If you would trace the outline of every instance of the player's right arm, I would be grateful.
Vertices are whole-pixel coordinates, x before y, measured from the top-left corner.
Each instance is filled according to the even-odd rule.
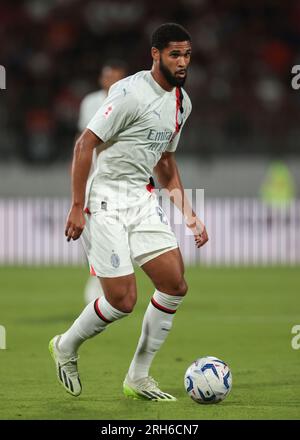
[[[68,217],[65,232],[68,241],[78,239],[82,233],[85,223],[84,215],[85,195],[86,185],[92,161],[92,157],[94,148],[98,147],[98,151],[105,148],[105,144],[116,134],[121,130],[123,130],[138,117],[139,107],[139,102],[136,95],[132,90],[128,90],[123,87],[114,88],[87,126],[87,128],[77,140],[75,145],[72,166],[72,205]]]
[[[85,225],[84,210],[86,185],[91,165],[94,148],[99,147],[99,144],[104,143],[93,132],[86,128],[76,141],[74,149],[72,165],[72,204],[67,219],[65,230],[65,234],[67,238],[67,241],[79,239]]]

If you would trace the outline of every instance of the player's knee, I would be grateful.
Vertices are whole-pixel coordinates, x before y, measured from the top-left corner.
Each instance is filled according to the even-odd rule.
[[[184,278],[183,277],[177,285],[176,288],[176,296],[184,296],[186,295],[188,290],[188,286]]]
[[[132,312],[134,308],[135,304],[136,303],[125,302],[121,304],[120,304],[118,308],[118,309],[124,313],[128,313],[128,314]]]
[[[136,297],[136,293],[134,292],[128,292],[127,294],[121,297],[118,301],[118,307],[117,305],[118,310],[119,310],[125,313],[131,313],[133,310],[136,303],[137,298]]]
[[[184,278],[183,277],[179,279],[174,279],[168,283],[166,285],[165,283],[161,285],[156,285],[156,288],[160,291],[165,293],[168,294],[176,296],[185,296],[188,290],[188,286]]]

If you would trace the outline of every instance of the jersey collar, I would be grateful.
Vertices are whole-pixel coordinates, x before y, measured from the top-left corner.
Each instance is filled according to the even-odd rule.
[[[148,71],[148,73],[149,81],[154,90],[160,95],[167,94],[174,94],[175,87],[170,91],[168,91],[162,88],[155,80],[152,75],[151,71]]]

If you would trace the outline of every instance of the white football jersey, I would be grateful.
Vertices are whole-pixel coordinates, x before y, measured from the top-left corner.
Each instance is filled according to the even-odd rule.
[[[138,198],[145,189],[154,168],[160,159],[163,152],[174,152],[177,147],[182,127],[191,112],[191,103],[187,93],[183,90],[175,87],[169,92],[163,89],[154,79],[150,71],[142,71],[117,82],[111,87],[107,98],[87,126],[87,128],[97,135],[106,145],[106,149],[101,152],[97,159],[97,168],[92,177],[93,187],[97,186],[101,192],[111,193],[120,189],[120,185],[124,184],[132,197]]]

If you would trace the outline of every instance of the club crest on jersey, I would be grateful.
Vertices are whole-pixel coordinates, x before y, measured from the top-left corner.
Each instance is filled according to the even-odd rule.
[[[111,252],[113,252],[111,256],[111,263],[114,268],[118,268],[120,264],[120,256],[119,258],[118,254],[114,253],[114,251]]]
[[[103,115],[105,119],[109,119],[108,118],[112,112],[113,108],[113,106],[111,105],[109,105]]]

